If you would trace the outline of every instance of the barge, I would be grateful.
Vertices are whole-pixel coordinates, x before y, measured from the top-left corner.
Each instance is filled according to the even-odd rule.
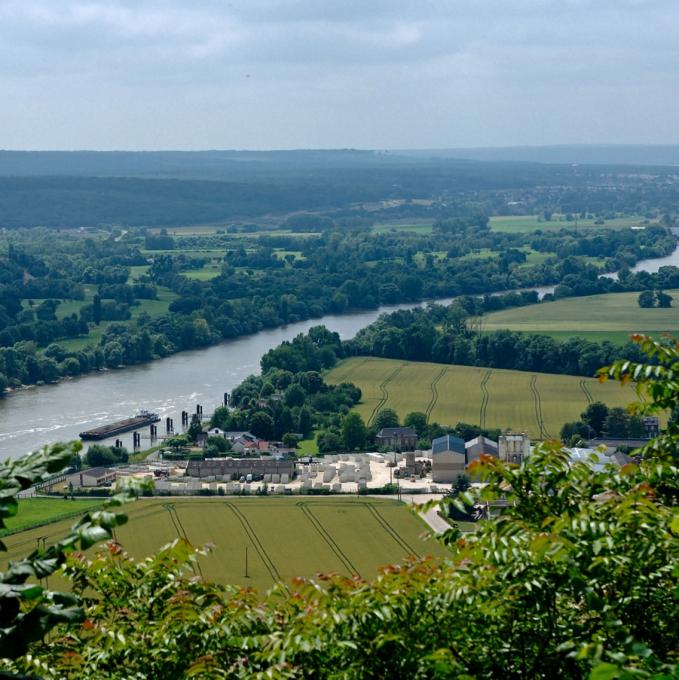
[[[105,425],[81,432],[79,435],[82,440],[101,440],[148,425],[158,422],[161,419],[159,415],[150,411],[142,410],[136,416],[118,421]]]

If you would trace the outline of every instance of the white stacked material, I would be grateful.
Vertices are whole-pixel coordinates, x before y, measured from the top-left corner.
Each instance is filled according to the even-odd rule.
[[[336,472],[334,466],[327,466],[323,474],[323,482],[329,482],[333,480],[335,476]]]
[[[270,474],[264,474],[263,477],[263,481],[267,483],[271,483],[272,479],[272,475]]]
[[[219,484],[215,481],[209,483],[209,489],[213,491],[217,491]]]
[[[281,483],[286,484],[289,482],[289,475],[286,473],[284,473],[280,475],[280,479]]]
[[[331,488],[333,492],[340,492],[342,487],[340,483],[334,483]]]
[[[340,473],[340,483],[355,482],[355,471],[347,469]]]
[[[271,479],[270,481],[274,484],[278,484],[280,481],[281,474],[272,474],[270,475]]]
[[[311,470],[310,470],[308,474],[309,478],[314,479],[317,477],[317,470],[313,469]]]
[[[350,458],[348,454],[340,454],[338,458],[342,461],[349,461]]]
[[[275,487],[275,493],[278,494],[285,494],[286,490],[285,486],[283,485],[279,485]]]
[[[242,485],[242,489],[243,493],[249,493],[251,489],[251,485],[248,483],[246,483]]]
[[[236,484],[234,482],[230,481],[228,482],[227,482],[225,486],[225,490],[227,494],[233,494],[236,488]]]
[[[313,488],[316,489],[323,489],[324,485],[320,482],[317,482],[313,484]]]
[[[306,479],[302,481],[302,488],[307,489],[311,488],[312,484],[311,480],[307,479]]]

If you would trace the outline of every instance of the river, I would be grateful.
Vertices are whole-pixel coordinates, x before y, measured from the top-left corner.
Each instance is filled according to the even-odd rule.
[[[320,323],[338,333],[342,339],[350,339],[362,328],[375,321],[381,313],[421,306],[427,303],[384,306],[374,310],[342,315],[329,315],[230,340],[205,349],[188,351],[142,365],[88,374],[53,385],[36,386],[13,392],[0,401],[0,457],[15,458],[47,443],[76,439],[80,431],[130,416],[143,408],[157,412],[163,419],[158,425],[159,435],[164,433],[166,416],[173,418],[176,430],[180,429],[182,409],[193,413],[197,404],[202,404],[204,416],[221,404],[224,392],[229,392],[247,376],[258,371],[260,359],[268,350]],[[639,262],[633,269],[653,272],[668,264],[679,266],[679,246],[670,256]],[[132,434],[118,436],[128,448],[132,449]],[[142,448],[150,445],[147,427],[142,430]],[[555,288],[551,287],[535,287],[541,297]],[[436,302],[447,305],[454,298],[447,298]]]

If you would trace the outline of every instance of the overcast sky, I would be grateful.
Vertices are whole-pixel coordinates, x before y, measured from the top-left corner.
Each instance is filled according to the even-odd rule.
[[[0,0],[0,148],[75,149],[338,148],[419,148],[576,143],[679,143],[679,0]]]

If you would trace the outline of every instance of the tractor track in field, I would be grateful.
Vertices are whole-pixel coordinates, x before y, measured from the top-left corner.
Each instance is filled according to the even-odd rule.
[[[487,371],[481,381],[480,385],[482,393],[482,400],[480,408],[479,425],[481,428],[485,428],[486,412],[489,400],[489,393],[487,389],[487,384],[492,376],[492,371]]]
[[[340,375],[336,377],[337,382],[340,383],[347,380],[348,376],[364,365],[368,360],[368,358],[364,358],[354,365],[349,367],[347,370],[343,371]]]
[[[296,504],[302,511],[321,537],[347,570],[352,576],[356,575],[361,577],[361,574],[351,561],[335,541],[332,536],[325,528],[319,519],[313,513],[305,501],[301,501]]]
[[[583,379],[579,381],[579,383],[580,387],[588,403],[588,404],[593,403],[594,400],[584,379]]]
[[[432,412],[436,405],[438,400],[438,393],[437,384],[443,377],[447,371],[447,367],[444,367],[435,377],[432,381],[430,386],[432,393],[432,398],[426,410],[426,420],[428,423]]]
[[[233,513],[241,525],[243,530],[258,554],[274,582],[282,582],[281,577],[274,563],[271,559],[248,520],[239,508],[233,503],[227,502],[225,504]]]
[[[387,402],[389,397],[387,386],[401,371],[406,364],[402,364],[395,369],[395,370],[391,372],[379,386],[379,388],[382,394],[380,401],[376,405],[373,410],[368,421],[368,424],[372,423],[375,416],[384,406]]]
[[[168,513],[177,533],[179,538],[183,538],[187,543],[191,544],[191,542],[179,516],[178,512],[174,503],[164,503],[163,507]],[[203,577],[203,571],[198,561],[191,565],[193,572]]]
[[[391,526],[387,521],[380,513],[378,509],[372,503],[364,502],[363,504],[372,514],[385,531],[394,539],[399,546],[405,550],[408,555],[413,555],[419,557],[419,553],[412,548]]]
[[[551,436],[545,427],[542,411],[541,403],[541,399],[537,385],[537,376],[532,375],[530,381],[530,388],[533,395],[536,421],[539,428],[539,435],[541,439],[550,438]]]

